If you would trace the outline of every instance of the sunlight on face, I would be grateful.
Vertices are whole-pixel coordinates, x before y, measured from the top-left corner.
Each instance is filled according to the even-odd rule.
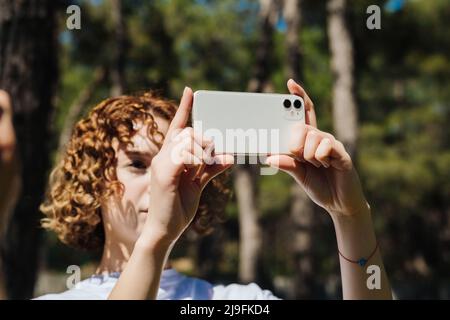
[[[122,243],[128,246],[133,246],[140,234],[148,213],[149,204],[151,197],[149,190],[151,178],[150,172],[150,168],[152,160],[159,150],[158,146],[147,136],[147,126],[142,126],[131,139],[134,144],[127,147],[121,145],[117,147],[117,165],[116,170],[118,181],[124,185],[123,195],[120,199],[118,196],[111,197],[109,202],[102,207],[102,215],[104,222],[106,239],[112,240],[118,243]],[[154,117],[158,127],[158,131],[166,135],[169,125],[168,121],[159,117]]]

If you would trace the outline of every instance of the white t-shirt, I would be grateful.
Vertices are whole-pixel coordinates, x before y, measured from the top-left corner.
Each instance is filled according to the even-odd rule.
[[[158,300],[262,300],[272,300],[279,299],[268,290],[262,290],[259,286],[254,283],[246,285],[235,284],[214,286],[208,282],[197,278],[188,277],[179,273],[173,269],[167,269],[163,271],[160,282],[160,286],[157,297]],[[118,275],[112,276],[94,276],[80,282],[73,288],[67,291],[57,294],[49,294],[36,298],[38,300],[106,300],[118,279]]]

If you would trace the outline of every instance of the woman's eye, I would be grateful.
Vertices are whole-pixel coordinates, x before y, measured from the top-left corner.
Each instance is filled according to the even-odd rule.
[[[145,170],[147,167],[147,166],[143,161],[139,160],[133,160],[130,165],[132,167],[137,169],[141,169]]]

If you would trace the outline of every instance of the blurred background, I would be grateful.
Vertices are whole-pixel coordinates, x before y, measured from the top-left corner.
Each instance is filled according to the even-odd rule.
[[[11,177],[2,176],[0,189],[9,205],[0,206],[4,230],[1,237],[4,296],[21,299],[66,290],[68,265],[80,265],[83,279],[93,273],[100,254],[72,250],[59,243],[55,236],[40,229],[38,207],[44,193],[49,170],[70,136],[73,125],[97,103],[110,96],[157,88],[164,96],[178,100],[185,85],[200,89],[287,93],[286,80],[291,77],[302,84],[315,104],[320,129],[331,132],[344,142],[354,159],[371,207],[386,269],[397,299],[450,299],[450,133],[450,2],[446,0],[175,0],[90,0],[68,1],[34,0],[0,0],[0,87],[11,94],[17,143],[16,169],[7,169]],[[211,235],[200,239],[188,233],[173,251],[174,268],[189,275],[205,278],[213,283],[256,282],[263,288],[270,289],[279,297],[291,299],[337,299],[342,298],[335,236],[331,220],[326,213],[311,202],[289,176],[281,172],[274,176],[259,176],[257,167],[241,165],[233,168],[233,198],[226,208],[227,221]],[[66,12],[69,5],[78,5],[81,13],[80,29],[70,29],[74,11]],[[11,181],[20,181],[18,189]]]

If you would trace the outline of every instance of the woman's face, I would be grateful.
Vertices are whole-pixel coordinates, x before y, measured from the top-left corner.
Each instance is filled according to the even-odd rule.
[[[117,195],[110,198],[109,202],[102,207],[102,215],[104,224],[106,239],[129,247],[133,246],[140,234],[148,213],[149,204],[151,197],[149,190],[151,176],[150,173],[150,168],[153,157],[159,152],[159,148],[151,139],[147,137],[147,126],[138,126],[138,130],[132,138],[133,144],[128,146],[120,145],[116,147],[117,166],[116,170],[118,181],[122,183],[124,187],[123,194],[121,198]],[[166,135],[169,126],[169,122],[163,118],[153,116],[158,126],[158,131]]]

